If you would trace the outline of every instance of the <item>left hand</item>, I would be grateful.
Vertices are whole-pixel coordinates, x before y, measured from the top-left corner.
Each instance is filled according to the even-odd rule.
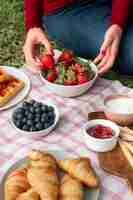
[[[108,71],[113,65],[117,56],[119,48],[121,38],[122,34],[122,30],[119,26],[115,24],[115,25],[110,26],[108,30],[107,30],[105,34],[104,41],[101,47],[100,52],[96,58],[95,57],[94,63],[97,64],[99,70],[99,74],[101,75]]]

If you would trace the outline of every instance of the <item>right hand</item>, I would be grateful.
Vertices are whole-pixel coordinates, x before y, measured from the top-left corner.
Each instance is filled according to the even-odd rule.
[[[30,67],[31,65],[31,70],[35,72],[37,72],[40,67],[41,67],[41,63],[39,59],[36,54],[36,50],[35,47],[37,44],[41,44],[45,47],[48,54],[52,54],[53,56],[53,51],[50,43],[47,37],[44,33],[42,29],[40,28],[31,28],[27,34],[25,42],[23,49],[24,54],[25,56],[26,62]]]

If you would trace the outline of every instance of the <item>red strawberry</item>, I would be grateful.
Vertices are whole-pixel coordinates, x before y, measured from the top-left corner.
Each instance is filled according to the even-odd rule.
[[[60,75],[59,74],[59,69],[60,68],[56,67],[52,70],[55,72],[56,76]]]
[[[78,74],[77,75],[77,79],[79,84],[82,84],[88,82],[88,78],[86,74],[87,73],[80,73]]]
[[[64,85],[76,85],[77,83],[77,81],[75,80],[64,80]]]
[[[42,65],[42,69],[53,69],[55,64],[53,56],[49,54],[45,54],[40,58]]]
[[[55,81],[55,80],[57,77],[57,75],[55,71],[53,70],[49,72],[48,73],[48,74],[46,78],[49,82],[51,82]]]
[[[69,50],[64,50],[59,58],[59,62],[64,62],[66,64],[71,64],[73,60],[73,56],[74,58],[73,53],[73,52]]]
[[[82,65],[78,63],[75,63],[74,67],[73,65],[73,70],[78,73],[80,73],[84,72],[84,69]]]

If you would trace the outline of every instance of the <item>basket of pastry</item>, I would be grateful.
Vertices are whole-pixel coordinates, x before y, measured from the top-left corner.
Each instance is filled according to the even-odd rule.
[[[24,82],[13,75],[8,74],[3,68],[0,68],[0,107],[2,107],[7,103],[15,96],[16,96],[19,91],[24,87]]]
[[[33,150],[27,155],[28,165],[14,170],[9,173],[6,177],[4,183],[4,196],[5,200],[9,199],[20,200],[49,200],[47,199],[54,200],[64,200],[68,199],[75,200],[88,200],[88,196],[90,200],[98,199],[93,197],[94,191],[92,197],[89,192],[89,196],[86,194],[84,188],[86,187],[87,190],[91,190],[95,189],[99,187],[99,180],[91,165],[89,158],[81,158],[83,157],[62,160],[58,160],[55,158],[55,154],[36,150]]]

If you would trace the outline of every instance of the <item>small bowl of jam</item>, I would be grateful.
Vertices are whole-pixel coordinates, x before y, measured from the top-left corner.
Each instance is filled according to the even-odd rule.
[[[85,142],[88,148],[93,151],[98,152],[105,152],[110,151],[116,146],[118,139],[120,131],[119,127],[113,122],[108,120],[98,119],[96,120],[91,120],[84,125],[83,130],[83,131]]]

